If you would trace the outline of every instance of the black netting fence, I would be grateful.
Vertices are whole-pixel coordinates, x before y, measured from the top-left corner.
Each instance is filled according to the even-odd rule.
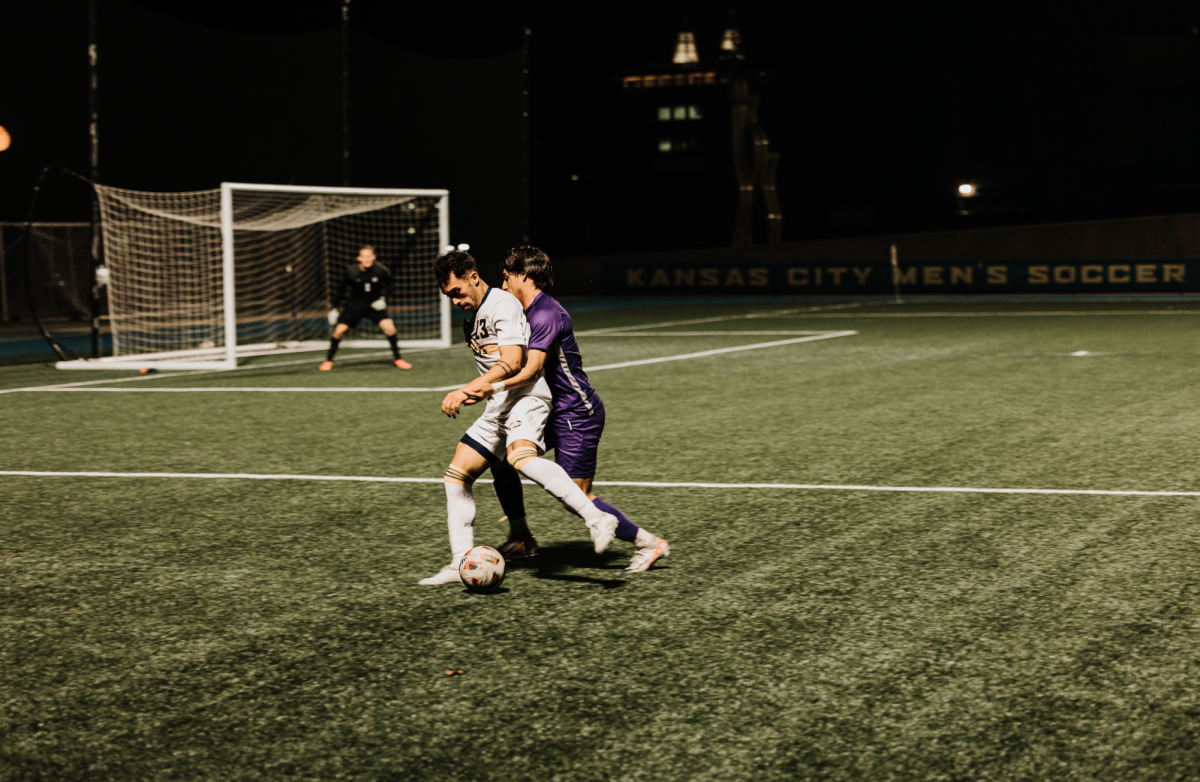
[[[7,322],[32,320],[26,287],[27,275],[32,286],[33,301],[41,317],[53,319],[87,319],[90,315],[93,274],[92,257],[92,227],[90,223],[33,223],[30,238],[28,271],[23,240],[27,225],[23,223],[0,223],[0,321]]]

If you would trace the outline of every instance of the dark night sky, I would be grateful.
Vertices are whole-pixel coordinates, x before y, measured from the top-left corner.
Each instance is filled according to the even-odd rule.
[[[354,0],[354,25],[381,41],[414,53],[443,58],[489,58],[518,49],[525,24],[533,30],[531,54],[531,221],[534,239],[568,254],[656,248],[671,238],[621,234],[622,194],[639,183],[613,179],[604,152],[614,114],[612,76],[630,67],[668,60],[684,19],[697,36],[701,57],[714,52],[732,6],[748,55],[760,59],[775,76],[762,105],[762,121],[783,160],[779,183],[788,239],[988,224],[1200,210],[1200,112],[1200,37],[1192,33],[1200,12],[1136,9],[1017,13],[1010,8],[963,11],[950,18],[928,11],[820,10],[812,5],[781,15],[778,3],[752,2],[606,6],[515,10],[511,5],[400,4],[383,0]],[[13,132],[14,147],[0,156],[0,220],[23,219],[33,181],[43,164],[61,164],[87,172],[86,2],[53,0],[8,8],[0,36],[0,123]],[[299,34],[329,30],[340,21],[338,0],[280,2],[211,0],[187,6],[164,0],[135,0],[136,4],[193,24],[254,34]],[[989,213],[965,217],[955,214],[954,184],[968,180],[978,183],[992,206]],[[186,186],[209,174],[214,187],[222,175],[184,159],[160,162]],[[75,217],[78,203],[63,195],[47,205],[46,219]],[[133,87],[106,82],[102,69],[102,113]],[[232,78],[214,62],[213,78]]]

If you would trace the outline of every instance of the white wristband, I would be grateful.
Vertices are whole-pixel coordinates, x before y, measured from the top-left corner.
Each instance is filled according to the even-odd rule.
[[[501,393],[505,391],[505,385],[504,381],[500,381],[492,384],[493,391],[496,393]]]

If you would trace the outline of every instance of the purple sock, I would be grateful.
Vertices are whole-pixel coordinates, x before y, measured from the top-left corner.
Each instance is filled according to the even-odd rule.
[[[615,535],[619,539],[629,542],[634,542],[639,531],[639,527],[626,517],[622,511],[615,506],[605,501],[598,497],[593,500],[594,505],[603,512],[611,514],[617,518],[618,522]]]

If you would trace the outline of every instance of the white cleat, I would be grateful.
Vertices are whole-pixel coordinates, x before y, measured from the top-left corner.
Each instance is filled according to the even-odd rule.
[[[664,539],[659,538],[651,545],[640,547],[633,557],[629,566],[624,570],[634,573],[644,572],[650,569],[654,562],[663,557],[669,556],[670,550],[668,542]]]
[[[463,584],[458,567],[451,565],[447,565],[435,574],[418,582],[419,584],[428,586],[432,585]]]
[[[597,554],[603,553],[615,537],[615,532],[619,520],[611,514],[604,514],[600,519],[586,523],[594,544],[594,549]]]

